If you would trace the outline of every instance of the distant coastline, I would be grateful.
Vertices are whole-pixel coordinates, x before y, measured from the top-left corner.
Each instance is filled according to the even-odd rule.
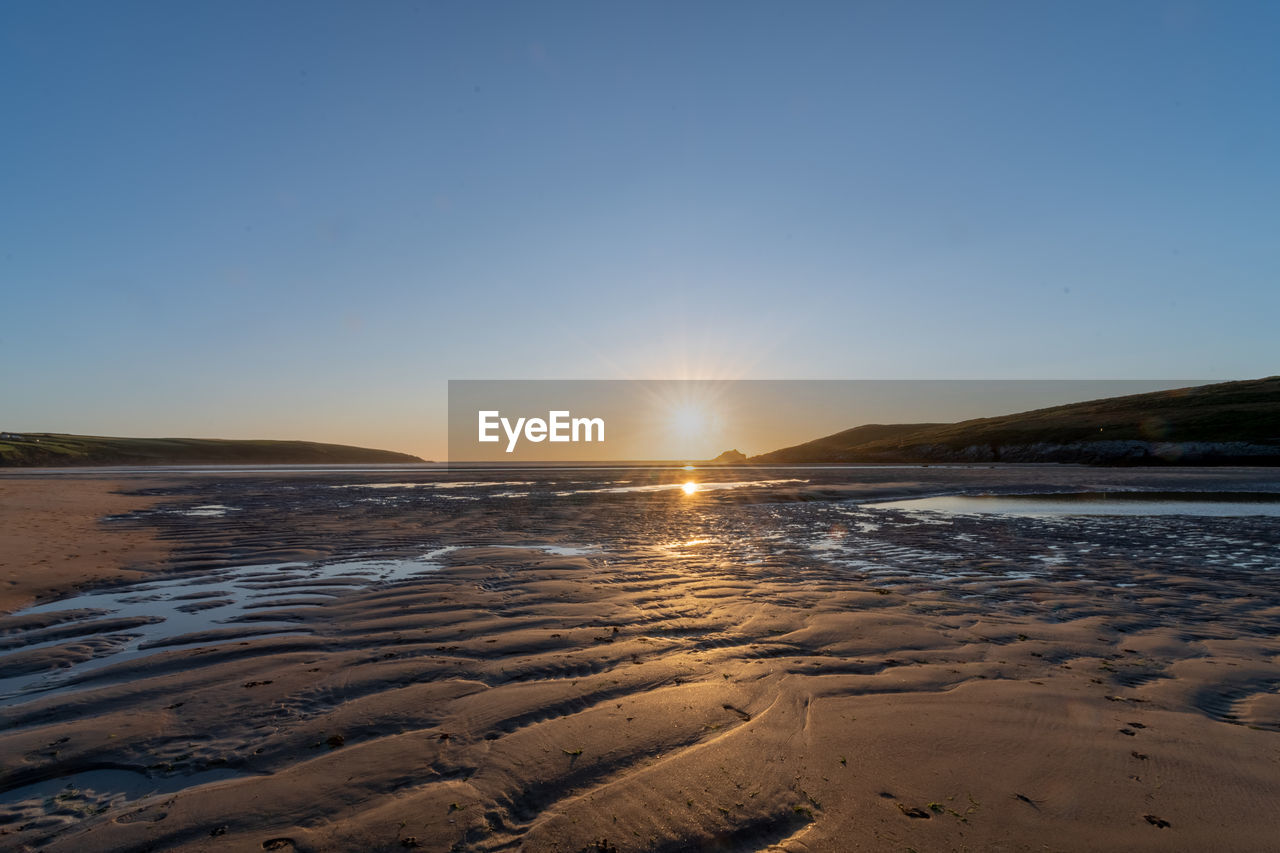
[[[2,432],[0,436],[0,468],[25,467],[209,465],[353,464],[368,463],[420,463],[425,461],[413,455],[386,450],[302,441],[280,440],[247,440],[180,438],[137,438],[73,435],[69,434]]]
[[[1135,466],[1186,465],[1280,465],[1280,376],[1082,402],[998,417],[982,418],[950,424],[877,424],[865,425],[748,459],[751,464],[890,463],[1058,463]]]

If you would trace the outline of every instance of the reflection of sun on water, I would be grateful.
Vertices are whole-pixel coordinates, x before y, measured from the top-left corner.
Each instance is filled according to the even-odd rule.
[[[698,491],[698,487],[697,483],[690,481],[684,483],[682,487],[684,494],[691,495]]]

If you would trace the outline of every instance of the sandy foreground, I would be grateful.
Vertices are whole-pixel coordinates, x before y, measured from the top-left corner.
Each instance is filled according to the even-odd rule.
[[[104,525],[102,518],[147,507],[152,500],[144,496],[121,494],[122,489],[138,489],[138,482],[88,476],[5,476],[0,482],[0,612],[10,612],[40,599],[59,596],[95,583],[137,580],[145,575],[129,566],[155,568],[166,552],[149,531],[133,527]]]
[[[1280,826],[1280,570],[1280,519],[935,519],[859,506],[855,500],[973,489],[1114,488],[1280,491],[1280,473],[1013,468],[754,473],[768,484],[701,492],[610,492],[598,483],[490,476],[470,485],[455,474],[135,479],[0,478],[6,605],[104,580],[185,579],[184,607],[227,606],[225,588],[198,586],[235,571],[256,597],[238,620],[95,670],[73,668],[117,650],[142,623],[76,611],[15,612],[0,621],[0,677],[53,679],[0,709],[0,848],[53,850],[900,851],[1275,850]],[[371,560],[423,569],[371,579],[358,568]],[[613,480],[620,489],[685,475],[648,473]]]

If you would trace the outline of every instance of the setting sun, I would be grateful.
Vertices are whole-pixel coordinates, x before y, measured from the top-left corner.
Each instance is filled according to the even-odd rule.
[[[698,491],[698,487],[697,483],[690,481],[683,483],[682,489],[685,495],[692,495]]]
[[[695,405],[682,405],[672,410],[670,426],[673,432],[679,437],[685,439],[702,438],[710,426],[710,418],[704,409]]]
[[[740,442],[741,424],[735,423],[736,409],[725,396],[731,386],[727,381],[696,380],[674,380],[670,381],[647,381],[639,386],[641,392],[629,394],[626,398],[647,411],[643,419],[644,437],[652,449],[634,457],[668,460],[678,463],[692,463],[713,458],[727,447]]]

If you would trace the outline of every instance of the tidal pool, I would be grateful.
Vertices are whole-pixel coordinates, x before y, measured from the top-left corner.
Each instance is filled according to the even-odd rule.
[[[345,591],[407,579],[443,568],[436,559],[452,549],[435,549],[418,559],[376,559],[344,561],[326,564],[284,563],[222,569],[203,574],[105,588],[31,607],[0,619],[0,704],[11,704],[58,687],[86,672],[177,646],[211,645],[221,642],[310,630],[288,619],[287,612],[303,607],[323,605]],[[70,656],[43,660],[35,655],[44,650],[55,655],[62,650],[75,650]]]
[[[109,587],[34,606],[0,618],[0,706],[19,703],[49,692],[75,688],[78,677],[91,671],[177,647],[207,646],[292,633],[310,633],[311,627],[298,621],[298,612],[326,605],[342,594],[413,579],[444,569],[443,557],[468,546],[453,545],[430,550],[415,558],[362,559],[320,563],[277,563],[218,569],[203,573]],[[584,556],[598,553],[599,548],[537,544],[478,546],[534,550],[555,556]]]
[[[867,508],[934,512],[954,514],[995,514],[1040,517],[1083,515],[1139,516],[1178,515],[1225,517],[1256,516],[1280,516],[1280,493],[1112,491],[1045,494],[1010,494],[950,495],[863,504]]]

